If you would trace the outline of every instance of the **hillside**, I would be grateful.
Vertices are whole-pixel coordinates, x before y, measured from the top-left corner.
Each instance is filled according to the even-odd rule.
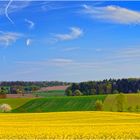
[[[12,98],[6,99],[0,99],[0,104],[6,103],[10,105],[13,109],[13,112],[52,112],[71,111],[91,111],[95,110],[95,104],[96,100],[102,100],[104,105],[104,111],[117,111],[117,109],[116,98],[118,94],[112,94],[114,95],[108,94],[110,95],[102,95],[84,96],[74,96],[76,97],[71,96],[67,97],[67,96],[50,97],[42,98],[20,98],[10,99]],[[130,112],[140,112],[140,94],[124,94],[127,100],[127,103],[124,109],[124,111]],[[55,94],[55,92],[53,93],[49,93],[51,94]],[[131,110],[129,109],[130,110],[127,109],[131,107]]]
[[[15,112],[52,112],[69,111],[90,111],[95,110],[95,107],[94,107],[96,100],[104,100],[106,96],[104,95],[98,95],[94,96],[89,96],[71,97],[56,97],[42,98],[38,98],[30,101],[26,103],[22,106],[12,111]]]
[[[140,111],[140,94],[123,94],[125,95],[127,100],[125,108],[125,111],[128,111],[128,108],[131,107],[131,110],[134,112],[136,112],[136,106],[138,106],[139,107],[139,111]],[[109,111],[117,111],[116,98],[118,94],[114,94],[112,95],[108,95],[104,101],[104,110]]]
[[[0,99],[0,104],[9,104],[12,108],[13,109],[17,108],[21,106],[31,100],[33,100],[33,98],[9,98],[7,99]]]

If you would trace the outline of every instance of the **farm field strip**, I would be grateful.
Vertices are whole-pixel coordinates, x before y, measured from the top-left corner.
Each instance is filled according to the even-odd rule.
[[[45,113],[24,113],[20,114],[16,113],[12,114],[10,113],[4,114],[0,114],[0,138],[5,139],[87,139],[112,138],[119,139],[124,138],[131,139],[140,139],[140,114],[127,113],[123,113],[101,112],[91,112],[85,111],[87,112],[77,112]]]

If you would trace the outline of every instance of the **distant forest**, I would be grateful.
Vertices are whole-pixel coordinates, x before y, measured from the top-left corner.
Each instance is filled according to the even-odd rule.
[[[7,89],[7,93],[13,93],[24,92],[26,93],[35,91],[41,88],[41,87],[58,86],[66,85],[70,85],[66,90],[66,95],[70,96],[89,95],[107,94],[124,93],[140,93],[140,78],[129,78],[127,79],[113,79],[98,81],[90,81],[77,83],[73,83],[57,81],[35,81],[31,82],[21,81],[10,81],[0,82],[0,88],[4,88]]]
[[[68,85],[69,83],[68,82],[54,81],[34,81],[30,82],[24,81],[2,81],[4,82],[0,82],[0,86],[33,86],[44,87],[55,86]]]
[[[43,87],[57,86],[61,86],[68,85],[71,83],[56,81],[36,81],[38,82],[34,81],[32,82],[20,81],[3,81],[5,82],[0,82],[0,94],[7,93],[7,94],[9,93],[13,94],[22,93],[27,93],[34,92],[38,90]]]
[[[72,83],[70,87],[68,87],[66,91],[66,95],[70,96],[81,95],[86,95],[103,94],[107,94],[124,93],[139,93],[140,91],[140,78],[130,78],[126,79],[121,79],[115,80],[117,79],[112,79],[100,81],[92,81],[76,83]]]

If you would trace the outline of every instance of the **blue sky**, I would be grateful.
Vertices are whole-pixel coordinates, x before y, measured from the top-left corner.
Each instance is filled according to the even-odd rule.
[[[81,1],[77,2],[71,1],[67,2],[41,1],[16,1],[0,1],[0,77],[0,81],[9,80],[19,80],[34,81],[45,80],[52,81],[50,80],[69,81],[76,81],[99,80],[113,78],[118,78],[139,77],[140,75],[140,2],[115,2],[95,1],[87,2]]]

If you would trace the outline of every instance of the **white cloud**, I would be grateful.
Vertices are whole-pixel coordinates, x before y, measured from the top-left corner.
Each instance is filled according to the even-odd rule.
[[[57,59],[54,59],[50,60],[50,63],[57,65],[63,65],[72,64],[73,62],[73,60],[69,59],[55,58]]]
[[[83,13],[88,15],[93,18],[102,20],[106,20],[108,22],[110,21],[115,23],[124,24],[140,24],[140,12],[132,10],[118,6],[108,5],[110,6],[102,7],[92,7],[87,5],[83,5],[83,9],[84,8],[82,11]]]
[[[29,46],[31,45],[32,41],[32,40],[28,38],[26,41],[26,45]]]
[[[55,34],[54,37],[56,41],[63,41],[76,39],[80,37],[83,33],[83,30],[77,27],[71,27],[70,30],[70,32],[66,34]]]
[[[127,48],[119,50],[119,52],[117,52],[116,57],[117,58],[126,59],[130,60],[128,59],[138,59],[139,58],[140,60],[140,48],[138,47],[134,47],[132,48]]]
[[[63,49],[61,50],[63,51],[67,51],[65,52],[74,51],[80,49],[80,47],[67,47]]]
[[[99,52],[104,51],[100,48],[95,49],[96,52]]]
[[[0,44],[7,46],[19,39],[21,36],[22,38],[22,34],[14,32],[6,32],[0,31]]]
[[[9,4],[11,5],[8,7],[8,12],[9,14],[15,12],[16,12],[22,9],[27,7],[28,5],[29,7],[30,1],[11,1],[13,2]],[[7,1],[2,1],[4,2],[0,3],[0,15],[5,15],[5,9],[9,2]]]
[[[3,1],[1,4],[0,2],[0,15],[5,15],[8,20],[12,23],[14,23],[14,22],[9,16],[10,13],[16,12],[22,9],[27,7],[28,5],[29,7],[30,2],[28,1],[18,1],[11,0],[7,1]]]
[[[5,9],[5,15],[9,21],[13,24],[14,23],[10,17],[9,17],[8,13],[8,9],[10,6],[12,2],[12,0],[10,0]]]
[[[25,18],[25,22],[27,22],[29,26],[29,29],[33,29],[35,24],[33,21],[26,19]]]

